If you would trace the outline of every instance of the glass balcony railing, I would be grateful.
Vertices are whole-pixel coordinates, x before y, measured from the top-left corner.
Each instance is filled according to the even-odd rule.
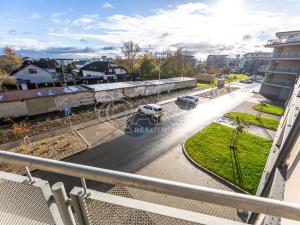
[[[268,45],[275,45],[282,44],[295,43],[299,42],[300,44],[300,36],[295,36],[297,37],[293,37],[286,39],[273,39],[268,41],[267,44]]]
[[[300,69],[300,67],[298,66],[271,66],[266,70],[268,71],[281,72],[285,73],[289,73],[298,74]]]
[[[281,52],[279,53],[275,53],[273,54],[273,58],[299,58],[300,60],[300,52]]]
[[[268,70],[270,66],[268,65],[262,65],[258,67],[257,70],[257,71],[262,72],[263,72]]]
[[[264,83],[274,84],[277,85],[291,87],[293,86],[294,82],[289,80],[284,80],[278,79],[266,78],[264,81]]]

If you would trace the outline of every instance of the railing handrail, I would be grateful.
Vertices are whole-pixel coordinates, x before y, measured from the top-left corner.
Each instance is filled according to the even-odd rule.
[[[144,176],[122,172],[88,166],[67,162],[48,159],[5,151],[0,151],[0,160],[18,166],[25,167],[29,167],[55,173],[92,180],[117,185],[121,185],[145,190],[155,192],[167,194],[179,197],[211,203],[265,214],[287,218],[300,221],[300,204],[276,200],[222,190],[188,184]]]

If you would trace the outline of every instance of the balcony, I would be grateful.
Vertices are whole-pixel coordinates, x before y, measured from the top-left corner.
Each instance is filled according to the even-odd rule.
[[[300,44],[300,36],[295,36],[297,37],[293,37],[286,39],[273,39],[268,41],[266,45],[267,46],[269,47],[281,45],[296,45]]]
[[[274,53],[272,59],[275,60],[300,60],[300,52],[282,52],[278,53]]]
[[[260,65],[257,69],[258,72],[266,72],[269,68],[271,66],[267,65]]]
[[[245,225],[245,223],[222,218],[167,206],[101,192],[88,189],[85,179],[117,185],[121,185],[142,190],[170,195],[202,202],[202,204],[210,203],[233,208],[239,211],[246,219],[248,212],[255,212],[300,221],[300,204],[255,196],[188,184],[148,177],[105,169],[87,166],[66,162],[47,159],[4,151],[0,151],[0,161],[6,163],[26,168],[27,177],[4,172],[0,172],[0,218],[8,224],[19,224],[34,225],[48,224],[63,225],[125,224],[157,224],[166,225],[171,224],[236,225]],[[48,182],[31,176],[28,166],[35,169],[71,176],[80,179],[82,187],[74,187],[69,194],[69,199],[62,182],[55,183],[51,189]]]
[[[276,73],[286,74],[293,75],[298,75],[300,70],[300,67],[298,66],[269,66],[269,68],[267,68],[265,72]]]
[[[264,79],[263,83],[265,84],[269,84],[274,86],[283,87],[291,88],[294,84],[294,82],[289,80],[274,79],[270,78],[265,78],[267,79]]]

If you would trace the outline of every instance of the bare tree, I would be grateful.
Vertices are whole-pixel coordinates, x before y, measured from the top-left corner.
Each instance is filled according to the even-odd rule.
[[[123,43],[122,51],[125,56],[127,59],[129,63],[129,67],[130,71],[128,72],[132,73],[134,69],[134,60],[138,52],[140,52],[140,48],[139,45],[131,41],[128,41]]]

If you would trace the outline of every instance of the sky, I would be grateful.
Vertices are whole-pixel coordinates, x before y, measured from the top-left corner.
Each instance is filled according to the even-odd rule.
[[[104,55],[111,57],[121,54],[122,43],[130,40],[140,45],[144,52],[160,52],[168,50],[173,51],[179,48],[190,49],[197,58],[204,59],[209,54],[224,54],[233,55],[256,51],[272,51],[263,47],[269,39],[275,38],[275,33],[281,31],[300,30],[300,0],[204,0],[200,1],[182,0],[111,0],[104,1],[98,0],[8,0],[0,0],[0,49],[6,46],[12,47],[22,55],[32,57],[84,58],[97,57]]]

